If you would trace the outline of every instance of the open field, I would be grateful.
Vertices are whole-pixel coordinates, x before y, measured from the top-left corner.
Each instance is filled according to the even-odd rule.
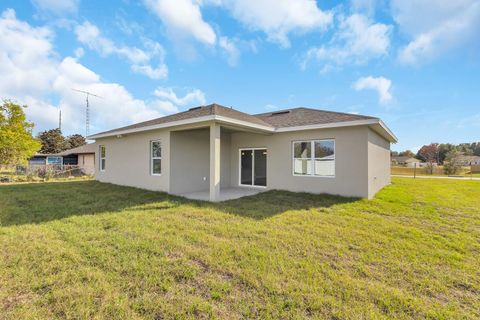
[[[409,167],[391,166],[391,175],[398,175],[413,176],[415,169]],[[446,176],[442,166],[434,167],[434,171],[433,174],[426,173],[426,168],[416,168],[416,175],[421,176]],[[460,171],[456,176],[473,177],[480,177],[480,173],[470,173],[470,167],[463,167]]]
[[[89,181],[0,186],[0,319],[69,319],[260,318],[332,318],[339,319],[386,318],[479,319],[480,313],[480,181],[469,181],[393,178],[393,184],[381,191],[373,201],[274,191],[247,198],[216,204],[191,201],[159,193]]]

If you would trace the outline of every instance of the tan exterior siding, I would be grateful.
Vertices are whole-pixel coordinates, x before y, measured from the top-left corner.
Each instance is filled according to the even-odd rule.
[[[209,154],[210,150],[209,139],[210,132],[208,128],[180,131],[171,131],[171,175],[170,179],[171,183],[170,193],[177,194],[208,190],[210,177],[209,168],[210,161]],[[220,161],[221,162],[220,169],[220,183],[221,187],[230,187],[230,133],[225,132],[221,132]]]
[[[171,185],[170,192],[174,194],[193,192],[204,190],[208,190],[209,186],[209,129],[197,129],[199,130],[171,132],[171,172],[170,177]]]
[[[368,197],[368,189],[367,182],[368,176],[367,149],[368,127],[350,127],[348,128],[324,129],[283,133],[277,133],[270,135],[265,135],[245,133],[232,133],[231,152],[232,156],[231,160],[232,174],[232,185],[238,186],[239,149],[253,147],[260,148],[267,147],[267,189],[281,189],[299,192],[326,193],[348,196]],[[294,176],[292,168],[293,164],[293,154],[292,145],[293,141],[306,140],[315,140],[318,139],[335,139],[335,156],[336,162],[335,177]]]
[[[83,169],[86,174],[90,175],[94,175],[95,173],[95,154],[79,154],[78,157],[78,166],[82,169]]]
[[[166,130],[155,130],[141,133],[124,136],[119,138],[115,137],[103,138],[96,141],[97,145],[105,145],[106,149],[106,168],[103,172],[99,170],[99,152],[97,152],[96,179],[102,182],[107,182],[120,185],[131,186],[152,190],[169,192],[170,181],[170,175],[169,171],[170,165],[169,157],[170,139],[170,133]],[[150,174],[150,140],[161,140],[162,146],[162,174],[158,176],[154,176]]]
[[[374,195],[385,186],[391,183],[390,172],[391,155],[390,152],[390,143],[378,135],[377,133],[370,129],[368,129],[368,198],[373,198]]]
[[[269,134],[251,133],[232,129],[220,131],[220,187],[239,186],[239,148],[267,148],[267,189],[280,189],[298,192],[323,193],[370,198],[384,186],[390,183],[390,144],[367,126],[347,127],[310,130]],[[106,145],[106,168],[104,172],[99,171],[99,156],[98,151],[95,168],[96,177],[99,181],[168,192],[178,194],[209,190],[211,173],[210,162],[210,129],[207,127],[197,128],[181,127],[186,131],[171,131],[164,129],[126,135],[119,138],[115,137],[97,139],[97,145]],[[293,142],[296,141],[330,139],[335,140],[335,177],[301,176],[293,175]],[[162,143],[162,176],[151,176],[150,171],[150,141],[159,139]]]

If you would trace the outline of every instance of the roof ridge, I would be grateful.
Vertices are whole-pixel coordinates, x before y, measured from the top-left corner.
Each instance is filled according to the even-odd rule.
[[[299,110],[299,109],[316,111],[330,113],[336,114],[351,115],[376,119],[380,118],[376,117],[365,115],[350,113],[344,112],[340,112],[328,110],[320,109],[305,107],[295,107],[293,108],[289,108],[271,111],[262,113],[254,114],[254,116],[261,116],[269,114],[271,114],[284,111],[295,110]]]

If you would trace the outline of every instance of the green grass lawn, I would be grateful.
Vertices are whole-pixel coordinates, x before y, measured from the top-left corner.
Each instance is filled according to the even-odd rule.
[[[480,315],[480,181],[471,181],[395,178],[392,185],[384,189],[373,201],[273,191],[247,198],[217,204],[189,201],[164,194],[91,181],[0,186],[0,319],[87,319],[252,318],[326,318],[337,319],[392,318],[478,319]]]

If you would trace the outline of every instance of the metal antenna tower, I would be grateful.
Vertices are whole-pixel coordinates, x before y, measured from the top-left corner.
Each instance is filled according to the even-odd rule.
[[[103,97],[97,95],[87,91],[75,89],[72,88],[73,91],[76,91],[82,93],[86,95],[86,129],[85,134],[86,132],[85,138],[87,138],[89,134],[90,117],[89,106],[89,96],[92,96],[103,99]]]

